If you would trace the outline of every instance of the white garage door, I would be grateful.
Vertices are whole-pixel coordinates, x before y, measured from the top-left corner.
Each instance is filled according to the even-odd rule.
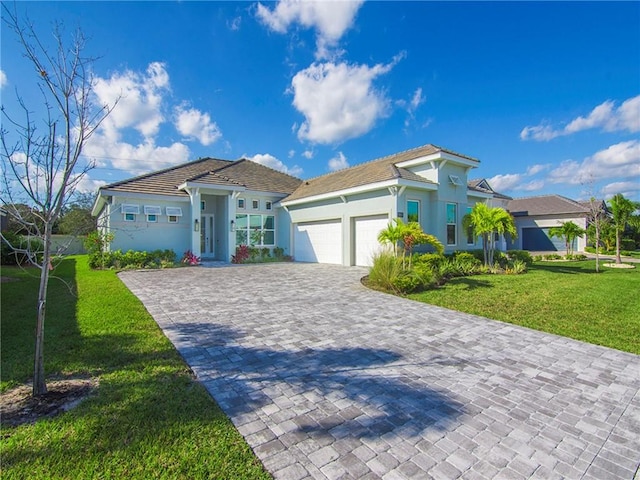
[[[371,266],[373,255],[378,252],[382,248],[378,240],[378,234],[388,226],[388,215],[379,215],[377,216],[361,217],[355,219],[355,264],[358,266]]]
[[[342,264],[342,225],[341,220],[333,220],[329,221],[302,223],[295,224],[294,237],[294,258],[296,261],[334,264]]]

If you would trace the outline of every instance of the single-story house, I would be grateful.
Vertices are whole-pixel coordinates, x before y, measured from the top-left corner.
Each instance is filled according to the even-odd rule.
[[[517,238],[509,243],[509,248],[533,251],[562,251],[566,250],[564,237],[550,237],[549,232],[550,228],[561,226],[562,222],[571,221],[583,229],[587,229],[590,210],[589,202],[578,202],[560,195],[544,195],[509,200],[506,207],[514,218],[518,234]],[[584,251],[587,241],[586,236],[575,239],[573,247],[575,251]]]
[[[478,201],[505,207],[510,198],[493,191],[486,180],[467,181],[469,172],[480,165],[478,159],[429,144],[307,180],[301,180],[246,159],[231,161],[207,158],[111,184],[100,188],[93,210],[101,229],[115,234],[111,249],[136,250],[172,249],[179,255],[188,250],[205,259],[230,260],[238,245],[247,244],[269,249],[279,247],[299,261],[365,266],[370,264],[372,255],[379,247],[377,235],[394,218],[419,222],[424,231],[438,237],[448,252],[481,248],[480,241],[462,226],[462,218]],[[506,241],[502,238],[501,245],[506,249]]]

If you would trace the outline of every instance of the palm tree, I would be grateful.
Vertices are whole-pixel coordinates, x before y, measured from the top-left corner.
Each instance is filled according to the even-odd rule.
[[[402,242],[403,234],[403,230],[405,225],[401,219],[397,218],[391,221],[387,226],[387,228],[381,231],[378,236],[378,241],[382,244],[392,244],[393,252],[396,257],[398,256],[398,245],[401,240]]]
[[[394,256],[399,257],[399,243],[402,242],[403,248],[402,252],[403,268],[405,267],[405,258],[409,255],[409,268],[411,268],[411,260],[412,250],[415,245],[422,244],[429,244],[433,246],[438,253],[443,253],[444,249],[443,245],[435,236],[425,233],[418,222],[410,222],[406,225],[400,218],[396,218],[389,223],[386,229],[381,231],[378,236],[378,241],[383,244],[388,243],[393,245]]]
[[[573,253],[573,243],[576,238],[583,237],[586,231],[570,220],[566,222],[560,222],[562,226],[549,228],[549,236],[552,237],[564,238],[565,242],[567,257]]]
[[[517,232],[513,218],[507,211],[499,207],[490,207],[484,203],[476,203],[470,213],[463,218],[463,225],[467,228],[473,228],[474,235],[482,238],[483,245],[484,263],[487,266],[492,266],[494,262],[495,242],[495,234],[502,235],[507,233],[515,237]]]
[[[621,264],[620,248],[621,238],[628,223],[634,223],[638,221],[637,219],[638,215],[634,215],[634,212],[640,208],[640,203],[631,201],[619,193],[613,196],[609,202],[610,210],[612,214],[614,227],[616,236],[616,263]]]

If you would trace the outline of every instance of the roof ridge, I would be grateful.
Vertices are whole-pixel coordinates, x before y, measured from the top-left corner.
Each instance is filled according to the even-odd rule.
[[[194,181],[198,179],[202,178],[207,175],[212,175],[226,181],[236,184],[240,186],[244,186],[245,185],[236,180],[228,176],[219,174],[214,170],[198,174],[194,176],[187,178],[185,182]]]
[[[542,195],[534,195],[526,197],[519,197],[512,199],[515,200],[520,200],[536,198],[551,197],[561,197],[560,195],[556,194],[546,194]]]
[[[100,189],[104,189],[118,186],[134,181],[142,179],[160,174],[169,172],[177,169],[211,160],[225,162],[232,162],[228,160],[218,159],[210,157],[205,157],[195,160],[186,162],[181,164],[155,171],[122,180],[109,184],[100,187]]]
[[[442,150],[438,147],[432,144],[426,144],[421,146],[415,147],[399,152],[376,158],[350,166],[337,170],[331,172],[318,175],[305,180],[307,182],[323,177],[328,176],[349,170],[365,166],[374,163],[383,161],[388,160],[392,157],[399,156],[410,152],[416,150],[422,149],[428,147],[433,147],[437,149]]]
[[[223,170],[237,164],[248,161],[267,169],[280,174],[285,175],[293,179],[301,181],[302,179],[294,176],[289,173],[281,171],[271,167],[252,160],[250,158],[242,157],[240,159],[233,161],[230,165],[226,165],[216,170],[216,172]]]

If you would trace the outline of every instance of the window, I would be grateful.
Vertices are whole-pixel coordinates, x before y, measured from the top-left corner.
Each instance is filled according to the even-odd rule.
[[[457,205],[454,203],[447,203],[446,208],[447,234],[447,245],[456,245],[456,238],[457,216]]]
[[[407,222],[418,222],[419,224],[420,219],[419,210],[420,205],[419,201],[409,200],[407,203]]]
[[[238,202],[237,205],[239,209],[245,209],[245,199],[243,198],[238,198]]]
[[[266,210],[272,210],[272,202],[270,201],[266,201],[265,206]]]
[[[475,243],[475,239],[474,230],[472,226],[468,226],[466,231],[467,237],[467,244],[470,245],[474,245]],[[468,214],[469,216],[472,211],[472,207],[467,207],[466,212],[467,216]]]
[[[152,223],[158,222],[157,221],[157,215],[153,214],[148,214],[147,217],[147,222]]]
[[[252,202],[252,208],[255,210],[259,209],[259,200],[253,199]]]
[[[201,211],[205,211],[206,209],[206,203],[205,201],[201,201]]]
[[[168,220],[168,223],[178,223],[178,216],[174,215],[169,215],[167,216]]]
[[[124,222],[136,222],[136,215],[140,213],[139,205],[125,204],[121,204],[121,211],[124,215]]]
[[[256,215],[238,214],[235,221],[236,237],[236,245],[267,246],[275,246],[275,217],[272,215]]]

